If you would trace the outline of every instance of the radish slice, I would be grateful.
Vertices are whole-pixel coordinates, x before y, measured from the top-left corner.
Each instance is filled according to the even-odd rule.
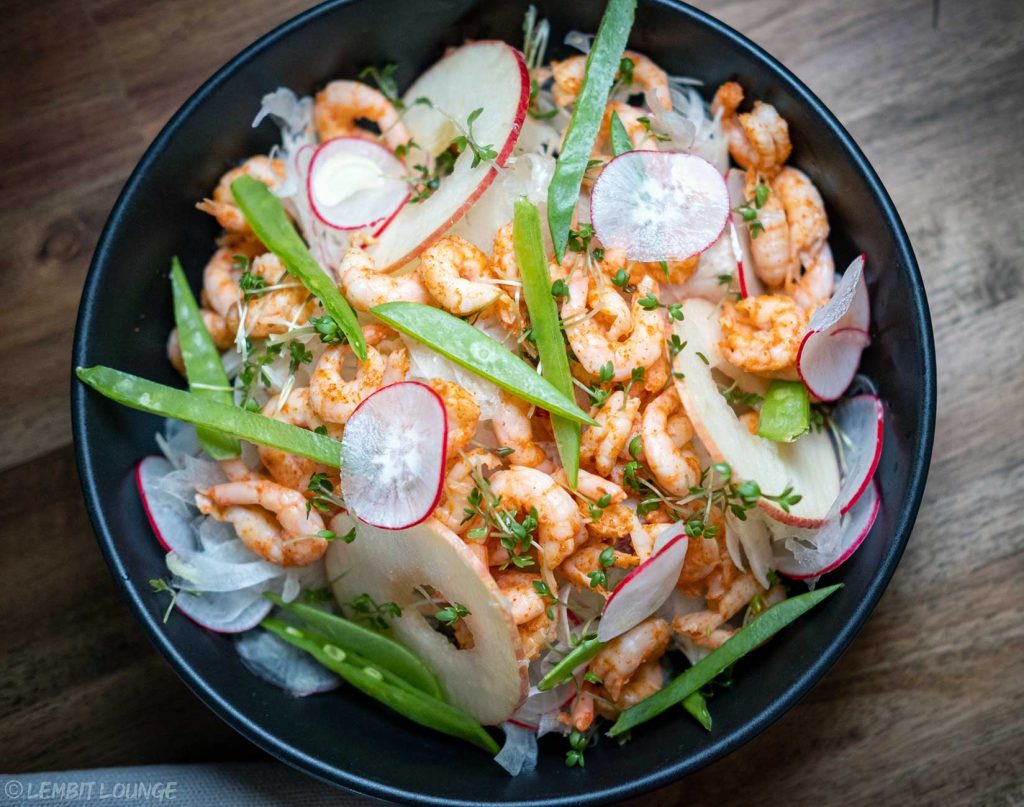
[[[447,414],[442,398],[429,387],[417,382],[401,382],[379,389],[360,404],[347,422],[342,441],[341,481],[347,506],[363,522],[384,529],[405,529],[424,521],[434,510],[440,498],[446,461]]]
[[[668,598],[674,589],[684,562],[688,545],[688,540],[682,524],[678,523],[658,537],[664,542],[654,554],[628,574],[611,593],[604,607],[597,632],[598,640],[609,641],[634,627],[656,611]]]
[[[313,213],[325,224],[336,229],[347,230],[374,228],[378,234],[395,215],[409,197],[409,186],[403,178],[404,166],[391,151],[379,144],[359,137],[338,137],[322,143],[313,154],[306,180],[307,193]]]
[[[884,432],[884,410],[880,400],[876,395],[864,394],[845,399],[837,405],[832,414],[832,419],[836,429],[837,449],[841,460],[842,478],[839,496],[840,512],[845,515],[856,503],[867,488],[875,472],[882,452]]]
[[[742,297],[758,296],[765,293],[764,285],[755,273],[751,245],[750,229],[738,211],[746,202],[744,191],[746,182],[744,172],[737,169],[730,169],[726,175],[726,184],[729,195],[730,215],[729,232],[737,264],[737,277]]]
[[[273,606],[267,599],[262,596],[265,586],[260,585],[245,589],[221,592],[205,592],[194,594],[183,591],[176,598],[175,607],[191,620],[203,628],[220,633],[239,633],[250,630],[258,625],[269,613]]]
[[[823,401],[837,400],[849,386],[856,372],[863,349],[869,344],[870,303],[864,273],[865,258],[862,254],[852,262],[842,277],[831,300],[813,314],[797,355],[796,367],[801,379],[813,395]]]
[[[853,554],[870,532],[879,511],[880,499],[877,482],[871,480],[864,492],[845,516],[833,520],[807,542],[796,538],[786,540],[785,549],[781,555],[776,555],[776,571],[795,579],[806,579],[820,576],[837,568]]]
[[[340,679],[306,653],[265,630],[257,630],[238,637],[235,641],[235,648],[247,669],[259,678],[296,696],[301,697],[333,690],[341,684]]]
[[[593,225],[603,247],[623,249],[628,258],[639,261],[681,260],[703,251],[719,238],[729,214],[729,197],[723,178],[709,162],[695,155],[675,152],[629,151],[615,158],[604,167],[594,186],[591,203]]]
[[[192,515],[185,504],[172,496],[160,487],[160,481],[175,470],[173,465],[161,456],[149,456],[140,461],[136,468],[135,478],[141,501],[148,520],[156,538],[165,551],[170,552],[187,553],[195,550],[196,544],[191,524]]]

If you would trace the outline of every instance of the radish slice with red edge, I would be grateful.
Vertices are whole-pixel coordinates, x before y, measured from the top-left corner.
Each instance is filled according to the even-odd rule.
[[[785,547],[782,555],[775,558],[775,570],[793,579],[806,579],[818,577],[834,570],[851,557],[868,535],[877,517],[880,505],[880,498],[877,483],[873,479],[867,486],[864,492],[845,516],[831,520],[812,540],[814,545],[795,548]]]
[[[362,401],[347,422],[342,439],[341,483],[346,505],[357,518],[375,527],[397,530],[409,528],[425,520],[434,510],[440,498],[446,461],[447,414],[441,397],[428,386],[417,382],[401,382],[384,387]]]
[[[730,213],[729,232],[737,264],[737,277],[741,296],[745,298],[765,294],[764,285],[755,273],[751,245],[751,239],[749,227],[738,210],[747,203],[744,194],[746,182],[744,172],[737,169],[730,169],[726,175],[726,184],[729,196]]]
[[[703,251],[718,239],[729,217],[729,196],[722,176],[712,164],[695,155],[675,152],[629,151],[614,158],[602,170],[594,186],[591,201],[592,223],[603,247],[623,249],[629,259],[646,262],[666,260],[682,260]]]
[[[319,220],[332,228],[346,230],[370,228],[379,233],[397,213],[409,197],[409,185],[403,178],[405,167],[390,150],[379,144],[360,137],[337,137],[322,143],[312,155],[306,180],[307,193],[312,210]]]
[[[845,514],[854,506],[867,489],[877,467],[882,452],[884,432],[884,412],[882,403],[876,395],[863,394],[843,400],[836,406],[831,415],[837,434],[833,435],[841,443],[837,447],[841,462],[842,480],[838,499],[841,513]]]
[[[682,523],[676,523],[660,537],[664,543],[653,555],[630,572],[611,593],[604,607],[596,636],[601,641],[609,641],[631,629],[655,612],[668,598],[674,589],[684,562],[688,546],[688,540]]]
[[[159,488],[159,481],[175,470],[173,465],[161,456],[149,456],[140,461],[136,467],[135,478],[143,508],[158,543],[166,552],[189,553],[196,551],[196,543],[191,524],[193,516],[184,503]]]
[[[796,367],[801,379],[815,397],[823,401],[837,400],[848,388],[856,372],[863,350],[869,343],[870,303],[864,273],[865,258],[862,254],[852,262],[842,277],[831,300],[824,306],[816,310],[812,316],[797,355]]]

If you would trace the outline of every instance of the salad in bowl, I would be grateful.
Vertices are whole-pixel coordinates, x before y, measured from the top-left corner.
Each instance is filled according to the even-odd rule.
[[[248,155],[196,204],[222,228],[195,291],[175,258],[169,275],[175,322],[165,352],[189,389],[170,388],[105,366],[78,367],[80,381],[124,405],[168,418],[156,454],[137,466],[138,491],[166,558],[167,575],[149,582],[169,607],[205,629],[228,634],[251,672],[301,697],[369,697],[411,721],[477,745],[514,776],[534,767],[539,736],[564,734],[566,765],[585,766],[586,749],[605,735],[620,739],[676,704],[711,732],[717,685],[736,662],[838,590],[815,583],[850,557],[871,530],[880,504],[874,473],[881,453],[883,408],[857,367],[869,340],[870,310],[862,255],[837,273],[825,204],[810,178],[790,163],[789,125],[776,109],[730,81],[714,88],[668,73],[628,45],[634,2],[610,0],[597,34],[566,37],[578,54],[547,62],[548,24],[529,9],[522,44],[477,40],[453,49],[399,93],[392,65],[372,65],[305,98],[282,86],[264,97],[253,125],[279,127],[280,141],[266,154]]]

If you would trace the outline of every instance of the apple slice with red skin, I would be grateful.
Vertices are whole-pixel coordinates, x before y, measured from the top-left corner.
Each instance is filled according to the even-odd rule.
[[[802,498],[787,511],[763,497],[758,505],[768,517],[789,525],[815,529],[825,523],[839,494],[840,476],[837,459],[828,434],[823,431],[808,433],[791,444],[776,443],[751,434],[722,396],[709,364],[704,360],[713,349],[703,331],[695,323],[704,301],[691,301],[682,304],[684,319],[674,323],[674,331],[687,346],[675,357],[674,372],[683,374],[676,382],[682,403],[699,439],[712,459],[730,464],[734,480],[756,481],[764,494],[778,495],[789,485]]]
[[[331,520],[331,529],[340,536],[355,528],[356,536],[352,542],[332,541],[326,556],[326,571],[338,603],[345,604],[366,593],[377,603],[394,602],[402,609],[402,615],[389,621],[394,638],[414,652],[437,676],[449,702],[467,712],[484,725],[497,725],[510,718],[524,701],[528,690],[528,666],[514,620],[487,567],[468,549],[461,538],[433,518],[404,530],[385,531],[358,521],[343,513]],[[467,607],[469,614],[462,618],[473,638],[473,647],[461,649],[435,630],[415,605],[423,601],[422,586],[429,586],[449,603]]]
[[[814,312],[808,325],[808,329],[800,345],[796,361],[796,367],[801,379],[812,395],[823,401],[835,401],[846,391],[855,376],[863,350],[869,343],[870,301],[864,274],[865,256],[859,255],[848,267],[829,302]]]
[[[391,271],[402,267],[449,230],[477,200],[497,176],[497,166],[504,166],[517,143],[529,104],[530,78],[523,56],[518,50],[501,41],[478,41],[460,47],[443,58],[419,77],[404,95],[406,107],[403,122],[415,142],[434,157],[446,149],[459,132],[443,112],[465,127],[470,114],[479,109],[483,110],[473,123],[473,137],[479,145],[492,147],[497,153],[493,163],[483,162],[472,168],[473,154],[467,147],[459,157],[451,175],[441,180],[439,187],[430,197],[420,202],[405,204],[380,235],[379,241],[368,249],[379,271]],[[418,98],[428,98],[433,106],[415,103]]]
[[[818,577],[834,570],[851,557],[869,534],[879,512],[880,498],[877,482],[872,479],[850,510],[840,518],[833,518],[808,541],[815,547],[795,552],[786,547],[776,554],[775,563],[776,571],[794,579],[808,579]]]
[[[744,194],[746,181],[744,172],[734,168],[727,172],[725,180],[729,195],[730,217],[728,228],[737,264],[736,274],[741,296],[745,298],[765,294],[765,287],[755,273],[751,245],[751,237],[748,224],[744,220],[738,209],[747,204]]]

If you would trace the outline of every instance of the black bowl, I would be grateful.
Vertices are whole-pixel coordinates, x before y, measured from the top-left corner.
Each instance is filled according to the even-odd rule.
[[[773,103],[790,123],[795,148],[793,161],[813,177],[828,204],[838,266],[864,251],[873,306],[872,345],[864,354],[863,370],[874,382],[887,407],[885,449],[876,475],[882,490],[881,512],[869,540],[828,582],[844,581],[844,590],[780,635],[737,671],[735,688],[714,700],[715,728],[711,734],[675,713],[643,727],[625,748],[606,740],[587,752],[586,770],[565,768],[562,739],[543,739],[537,771],[514,779],[469,747],[417,728],[349,690],[295,700],[256,679],[242,667],[227,638],[201,630],[183,617],[160,622],[165,603],[151,593],[146,581],[165,574],[162,551],[153,539],[134,489],[132,470],[138,459],[153,452],[158,420],[118,406],[73,382],[72,405],[78,463],[89,513],[106,561],[146,632],[190,688],[229,724],[267,751],[315,777],[378,797],[435,804],[582,804],[622,798],[669,783],[733,750],[780,718],[832,666],[872,611],[904,550],[921,499],[932,443],[936,396],[932,333],[921,278],[903,226],[874,171],[838,121],[789,71],[755,45],[713,18],[680,3],[643,2],[630,42],[674,74],[700,77],[708,88],[735,77],[751,96]],[[249,127],[262,94],[282,85],[308,93],[332,77],[350,77],[368,63],[398,62],[400,83],[407,83],[448,47],[469,38],[500,38],[518,44],[525,3],[482,3],[475,0],[340,0],[324,4],[286,23],[236,56],[185,103],[147,151],[122,192],[100,239],[84,289],[74,345],[74,366],[106,364],[169,384],[179,383],[164,357],[164,341],[172,323],[167,271],[170,256],[178,254],[195,281],[211,250],[216,225],[193,207],[227,167],[249,154],[267,151],[276,135],[271,124]],[[556,43],[568,29],[595,31],[603,4],[539,1],[539,12],[551,19]]]

